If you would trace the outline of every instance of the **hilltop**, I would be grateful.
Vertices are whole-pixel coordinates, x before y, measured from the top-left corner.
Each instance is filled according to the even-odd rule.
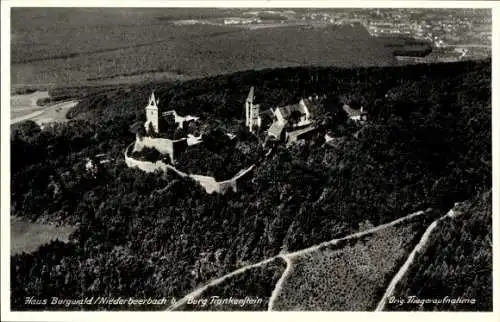
[[[68,123],[40,129],[28,122],[15,125],[11,139],[12,215],[28,219],[73,225],[78,227],[66,245],[55,241],[33,253],[11,257],[13,309],[34,310],[24,304],[24,298],[34,290],[43,289],[44,294],[70,298],[89,296],[182,297],[206,282],[246,265],[286,252],[291,252],[357,232],[365,225],[377,226],[430,207],[440,214],[449,210],[456,201],[468,200],[491,188],[491,64],[490,60],[447,64],[342,69],[325,67],[305,67],[249,71],[188,81],[180,84],[150,84],[111,90],[87,96],[70,113],[71,119]],[[222,129],[245,122],[243,104],[250,86],[255,86],[257,99],[263,108],[296,102],[302,97],[325,94],[327,98],[316,121],[335,134],[337,144],[324,144],[320,141],[277,147],[275,153],[258,166],[253,179],[237,192],[224,195],[208,194],[191,180],[165,174],[143,172],[124,166],[123,151],[134,138],[130,125],[144,120],[144,103],[154,88],[160,100],[183,115],[196,115]],[[364,104],[370,115],[370,122],[359,132],[335,117],[345,100]],[[85,170],[85,158],[102,153],[112,161],[101,166],[94,177]],[[156,306],[139,307],[95,305],[82,309],[164,309]],[[263,290],[268,295],[269,286],[261,281],[262,275],[275,277],[275,268],[258,272]],[[251,280],[244,276],[244,285],[251,285]],[[485,277],[477,283],[487,283]]]

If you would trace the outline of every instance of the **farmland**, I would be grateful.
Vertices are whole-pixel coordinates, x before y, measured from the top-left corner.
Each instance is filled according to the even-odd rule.
[[[391,227],[366,237],[350,242],[340,249],[325,248],[293,259],[292,271],[284,283],[282,291],[274,303],[274,310],[333,310],[362,311],[373,310],[390,280],[401,264],[406,258],[420,237],[423,228],[422,223],[414,222],[401,226]]]
[[[28,120],[32,120],[39,124],[54,122],[63,122],[67,121],[66,115],[69,110],[77,104],[77,101],[65,101],[59,102],[51,96],[48,91],[36,91],[30,94],[16,95],[11,95],[11,124],[12,124]]]

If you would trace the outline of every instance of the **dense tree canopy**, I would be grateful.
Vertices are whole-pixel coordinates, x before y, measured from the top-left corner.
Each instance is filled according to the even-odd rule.
[[[315,142],[287,147],[280,145],[258,165],[254,177],[235,193],[209,195],[192,181],[162,174],[149,174],[124,166],[123,151],[135,138],[129,127],[141,119],[152,85],[97,94],[82,101],[71,111],[72,121],[38,130],[33,124],[17,124],[11,138],[11,211],[13,215],[30,219],[78,225],[70,244],[51,243],[34,253],[13,256],[11,263],[12,309],[55,309],[51,306],[26,306],[24,296],[55,294],[61,297],[96,296],[169,297],[182,296],[201,283],[242,265],[274,255],[283,249],[295,250],[356,231],[361,223],[367,220],[375,226],[411,212],[431,207],[445,211],[456,201],[466,200],[491,187],[491,61],[397,67],[345,69],[327,68],[291,68],[275,70],[251,71],[155,87],[161,101],[180,113],[200,116],[208,123],[241,124],[243,117],[243,103],[251,85],[255,85],[257,98],[263,108],[296,102],[302,97],[316,93],[328,95],[322,108],[328,118],[323,120],[332,132],[339,131],[344,137],[342,144],[332,145]],[[341,95],[363,98],[371,120],[361,129],[339,130],[339,125],[349,126],[335,119],[341,108]],[[98,177],[85,172],[84,158],[104,152],[113,162],[101,165]],[[242,152],[241,156],[235,155],[234,168],[240,168],[250,153]],[[254,151],[242,139],[235,142],[240,151]],[[193,276],[191,272],[200,265],[207,265],[203,275]],[[221,149],[214,140],[205,147],[213,150]],[[83,309],[106,308],[102,305]],[[124,307],[128,309],[146,309],[142,307]]]

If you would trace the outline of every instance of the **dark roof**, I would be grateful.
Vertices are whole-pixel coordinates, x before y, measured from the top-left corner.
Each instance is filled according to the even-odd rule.
[[[262,117],[268,117],[272,119],[274,118],[274,114],[272,110],[270,109],[266,109],[268,110],[261,111],[259,115]]]

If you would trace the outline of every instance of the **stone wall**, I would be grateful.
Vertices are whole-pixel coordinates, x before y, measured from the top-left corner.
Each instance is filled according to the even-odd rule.
[[[173,161],[176,153],[182,152],[186,148],[187,144],[186,137],[178,140],[173,140],[165,138],[154,138],[145,136],[141,138],[137,135],[134,147],[134,151],[140,151],[145,147],[154,148],[163,154],[168,154]]]
[[[214,177],[192,174],[188,174],[181,171],[172,166],[161,161],[153,162],[137,160],[129,156],[129,152],[134,151],[137,141],[129,145],[125,151],[124,155],[127,166],[133,168],[137,168],[146,172],[150,172],[161,171],[165,172],[172,171],[183,177],[189,177],[200,184],[204,188],[206,192],[210,194],[214,192],[224,194],[230,190],[237,191],[238,182],[240,182],[248,177],[254,169],[255,165],[253,165],[246,169],[244,169],[239,172],[232,178],[228,180],[217,182]]]
[[[134,150],[135,150],[135,146],[137,142],[135,144],[133,143],[127,147],[126,151],[125,152],[125,161],[127,165],[127,166],[132,168],[135,167],[140,169],[146,172],[154,172],[158,170],[166,172],[168,168],[167,167],[168,165],[159,160],[159,161],[154,162],[144,161],[138,160],[129,156],[128,154]]]
[[[205,190],[209,194],[213,192],[220,193],[221,193],[220,184],[220,183],[216,181],[214,177],[199,175],[192,174],[188,176],[198,182]]]
[[[184,121],[185,122],[187,122],[193,120],[195,121],[199,119],[199,117],[192,116],[190,115],[182,116],[178,115],[176,111],[175,110],[171,110],[166,112],[165,113],[164,111],[163,116],[169,115],[173,115],[175,119],[175,123],[179,124],[178,125],[178,128],[183,128]]]

